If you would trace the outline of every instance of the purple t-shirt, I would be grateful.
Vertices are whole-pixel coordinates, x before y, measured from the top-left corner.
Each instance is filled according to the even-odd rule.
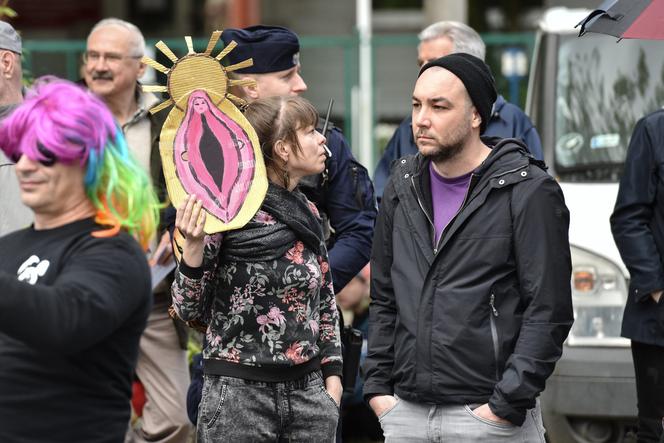
[[[435,170],[432,163],[430,163],[431,190],[433,207],[433,220],[435,228],[435,242],[437,244],[443,231],[447,225],[457,213],[462,204],[469,186],[472,172],[453,178],[445,178],[439,175]]]

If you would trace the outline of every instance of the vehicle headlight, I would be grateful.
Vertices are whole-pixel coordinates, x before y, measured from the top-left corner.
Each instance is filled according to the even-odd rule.
[[[589,251],[575,246],[571,246],[572,274],[572,297],[575,321],[568,337],[567,344],[571,346],[629,346],[629,340],[620,337],[623,312],[627,297],[627,284],[620,268],[610,260]]]

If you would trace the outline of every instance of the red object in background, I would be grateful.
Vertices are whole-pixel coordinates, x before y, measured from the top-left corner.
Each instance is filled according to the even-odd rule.
[[[653,40],[664,40],[664,0],[606,0],[577,26],[581,26],[580,37],[587,32],[607,34],[620,38],[631,38]]]
[[[102,2],[86,0],[59,0],[55,2],[49,2],[42,0],[21,0],[11,2],[9,6],[17,12],[18,16],[12,20],[12,25],[16,28],[22,30],[32,28],[65,28],[77,22],[94,23],[102,18]]]
[[[229,24],[225,27],[234,28],[243,28],[245,27],[259,24],[261,19],[260,8],[260,0],[229,0],[227,8],[228,8],[226,16]]]
[[[142,417],[143,409],[146,402],[146,399],[144,387],[139,380],[135,380],[132,385],[132,395],[131,402],[132,408],[134,412],[137,417]]]
[[[653,0],[650,4],[634,21],[623,35],[623,38],[652,39],[664,39],[664,0]]]

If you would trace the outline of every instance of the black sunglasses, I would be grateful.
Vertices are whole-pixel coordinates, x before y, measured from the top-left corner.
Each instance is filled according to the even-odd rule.
[[[54,165],[56,161],[56,158],[54,154],[43,146],[41,143],[37,143],[37,147],[40,153],[43,157],[43,159],[36,160],[45,167],[50,167]],[[13,153],[9,156],[10,160],[14,163],[18,163],[23,153],[18,151]]]

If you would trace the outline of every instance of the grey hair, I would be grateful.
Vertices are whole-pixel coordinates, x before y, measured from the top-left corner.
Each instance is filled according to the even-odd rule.
[[[473,29],[464,23],[453,21],[440,21],[427,27],[418,34],[418,37],[421,42],[432,40],[437,38],[446,37],[452,41],[453,45],[453,52],[458,53],[467,53],[475,56],[483,60],[485,59],[486,47],[479,34]]]
[[[131,23],[117,18],[105,18],[95,24],[88,35],[88,37],[97,30],[109,26],[116,26],[121,27],[129,31],[133,37],[130,43],[132,47],[130,55],[138,57],[144,55],[145,47],[145,39],[138,27]]]

